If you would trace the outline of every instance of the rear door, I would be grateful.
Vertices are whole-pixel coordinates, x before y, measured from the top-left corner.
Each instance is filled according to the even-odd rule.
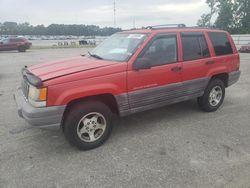
[[[211,60],[211,53],[208,46],[208,37],[206,33],[200,32],[184,32],[180,33],[181,36],[182,52],[183,70],[182,75],[183,87],[185,91],[186,89],[187,96],[189,95],[190,96],[197,97],[202,95],[209,80],[209,79],[208,75],[210,70],[212,70],[215,65],[215,62]]]
[[[140,59],[146,59],[150,62],[151,66],[150,68],[137,70],[133,69],[128,71],[128,94],[130,107],[132,112],[137,112],[147,110],[152,108],[161,106],[165,104],[173,102],[180,95],[179,91],[180,91],[182,87],[181,80],[181,73],[182,65],[178,59],[178,52],[177,37],[176,32],[172,34],[162,34],[155,36],[138,56],[136,61]]]

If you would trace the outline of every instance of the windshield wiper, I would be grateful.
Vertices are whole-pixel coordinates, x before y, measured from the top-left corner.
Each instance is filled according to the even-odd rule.
[[[88,54],[92,57],[102,60],[103,58],[95,54],[91,54],[89,51]]]

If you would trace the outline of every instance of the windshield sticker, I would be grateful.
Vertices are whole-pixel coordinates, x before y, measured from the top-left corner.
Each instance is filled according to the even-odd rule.
[[[127,49],[123,48],[117,48],[110,50],[109,53],[116,53],[123,54],[127,52]]]
[[[129,38],[136,39],[141,39],[146,35],[140,34],[131,34],[127,37]]]

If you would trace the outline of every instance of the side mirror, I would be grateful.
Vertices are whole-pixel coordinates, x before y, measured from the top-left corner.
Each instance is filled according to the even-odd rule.
[[[141,70],[142,69],[150,69],[152,66],[150,60],[147,58],[138,58],[133,64],[133,69],[137,71]]]

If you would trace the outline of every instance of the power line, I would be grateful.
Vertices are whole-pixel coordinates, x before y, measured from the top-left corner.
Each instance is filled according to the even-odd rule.
[[[116,27],[116,1],[114,0],[114,27]]]

